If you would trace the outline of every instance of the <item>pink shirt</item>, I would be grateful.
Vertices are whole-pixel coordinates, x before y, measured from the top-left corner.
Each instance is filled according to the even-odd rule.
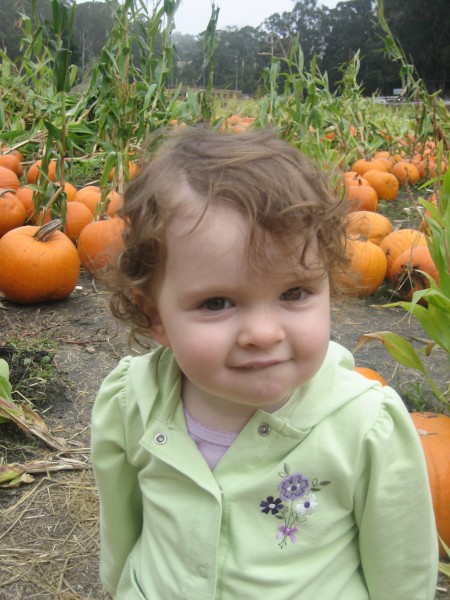
[[[187,427],[190,436],[195,442],[198,448],[211,470],[215,470],[214,469],[226,451],[231,445],[237,437],[238,433],[220,431],[205,425],[195,420],[188,412],[186,408],[184,409]]]

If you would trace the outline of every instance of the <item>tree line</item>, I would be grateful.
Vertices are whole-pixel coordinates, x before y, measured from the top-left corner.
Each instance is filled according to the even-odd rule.
[[[293,48],[300,48],[297,62],[309,69],[312,64],[327,76],[331,91],[336,89],[342,77],[341,67],[359,52],[359,70],[358,77],[365,94],[393,95],[393,89],[402,87],[399,67],[385,57],[383,34],[377,19],[377,6],[375,0],[347,0],[330,9],[319,4],[318,0],[298,0],[291,11],[273,14],[257,27],[230,27],[215,31],[214,54],[214,87],[237,90],[249,95],[257,95],[274,57],[288,57]],[[439,91],[444,95],[450,94],[450,3],[446,0],[429,0],[425,7],[422,0],[388,0],[384,7],[384,16],[405,54],[431,93]],[[76,6],[71,39],[67,41],[72,52],[71,61],[77,66],[79,82],[88,74],[91,66],[98,61],[113,23],[113,16],[117,0],[89,1]],[[51,18],[51,0],[2,0],[0,4],[0,47],[13,60],[21,54],[21,29],[26,21],[39,20],[44,23]],[[175,86],[183,81],[187,86],[204,86],[212,65],[205,66],[205,43],[206,31],[195,35],[183,35],[175,30],[172,34],[173,52],[169,82]],[[147,26],[141,14],[139,22],[132,24],[138,30]],[[74,0],[67,0],[69,6]]]

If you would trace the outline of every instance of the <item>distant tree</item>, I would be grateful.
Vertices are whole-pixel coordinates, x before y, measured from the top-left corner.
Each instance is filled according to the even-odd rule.
[[[51,18],[51,7],[50,0],[35,0],[34,4],[31,0],[0,0],[0,47],[7,52],[8,56],[14,61],[20,54],[21,31],[22,15],[29,17],[35,23],[39,21],[42,22]]]
[[[359,78],[367,95],[379,91],[384,94],[392,94],[391,88],[394,83],[391,79],[393,75],[389,70],[389,65],[383,56],[383,44],[377,22],[375,1],[371,0],[349,0],[345,2],[339,2],[335,8],[327,11],[324,17],[325,39],[325,49],[320,64],[322,71],[327,71],[331,87],[336,86],[341,77],[340,66],[346,64],[359,50],[361,59]],[[398,85],[398,72],[395,79]]]
[[[99,57],[103,48],[107,34],[111,27],[113,14],[110,6],[104,2],[99,2],[91,1],[77,4],[73,33],[73,37],[78,49],[79,65],[84,72],[89,64]]]
[[[450,0],[430,0],[425,4],[418,0],[386,0],[385,4],[385,17],[394,35],[400,43],[405,53],[411,60],[430,92],[442,90],[450,94]]]
[[[252,94],[255,89],[259,75],[257,70],[258,56],[260,48],[260,37],[257,29],[248,26],[241,29],[234,27],[229,27],[223,30],[218,30],[219,43],[216,52],[216,64],[215,85],[220,88],[237,89],[245,93]]]

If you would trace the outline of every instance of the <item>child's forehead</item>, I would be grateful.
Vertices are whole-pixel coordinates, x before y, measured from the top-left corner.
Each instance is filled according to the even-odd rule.
[[[207,205],[201,199],[191,197],[191,202],[180,205],[180,210],[174,211],[172,218],[166,232],[166,240],[169,260],[188,260],[195,262],[230,260],[244,260],[256,271],[272,271],[276,269],[285,273],[298,271],[301,262],[303,267],[322,268],[324,263],[319,257],[319,245],[317,240],[308,240],[305,253],[305,237],[300,234],[289,239],[274,235],[271,231],[252,221],[250,217],[233,207],[219,204]],[[301,256],[305,259],[302,264]]]

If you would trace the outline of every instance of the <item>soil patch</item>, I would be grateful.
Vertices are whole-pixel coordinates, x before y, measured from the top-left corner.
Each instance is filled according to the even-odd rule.
[[[3,463],[43,460],[62,461],[68,469],[35,475],[32,483],[0,491],[1,522],[0,527],[0,596],[6,600],[28,599],[101,600],[110,597],[102,591],[98,576],[98,542],[97,497],[89,461],[90,413],[100,382],[125,354],[129,353],[126,330],[109,315],[107,292],[97,288],[87,274],[82,274],[78,289],[63,302],[18,307],[3,300],[0,310],[0,358],[5,358],[10,366],[15,402],[30,402],[47,423],[53,435],[67,441],[68,452],[54,453],[10,424],[2,425],[1,459]],[[400,309],[378,309],[371,306],[389,301],[389,290],[384,289],[369,299],[355,299],[336,302],[332,309],[332,338],[352,351],[360,338],[363,333],[388,330],[404,334],[420,348],[427,341],[423,330]],[[356,355],[357,365],[374,368],[399,392],[410,410],[425,409],[433,405],[431,393],[421,375],[396,364],[378,342],[363,347]],[[442,389],[449,376],[447,357],[437,349],[425,361]],[[450,600],[449,582],[441,577],[436,598]]]

